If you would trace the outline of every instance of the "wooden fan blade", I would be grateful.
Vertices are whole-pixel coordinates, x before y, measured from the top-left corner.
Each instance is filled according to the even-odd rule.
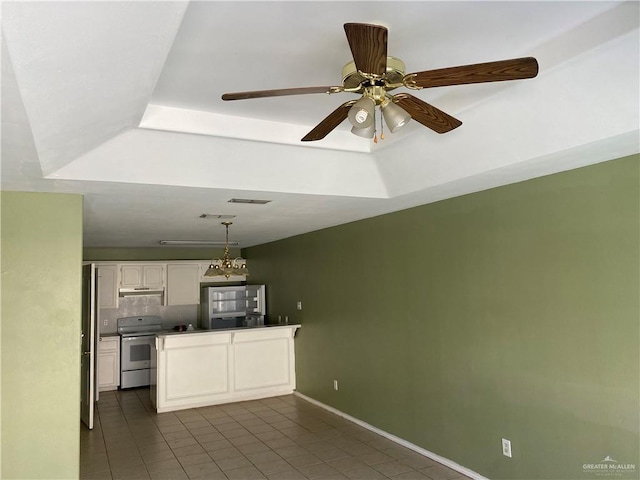
[[[307,94],[324,93],[334,93],[341,90],[343,87],[321,86],[317,87],[306,87],[253,91],[229,93],[222,94],[222,100],[228,101],[233,100],[260,98],[282,96]]]
[[[425,88],[454,85],[481,83],[523,79],[536,77],[538,70],[538,64],[535,58],[531,57],[446,68],[409,74],[404,77],[405,85]]]
[[[343,104],[331,113],[307,134],[301,141],[315,141],[323,138],[347,118],[349,110],[356,102],[354,99]]]
[[[462,122],[455,118],[412,95],[404,93],[400,93],[392,97],[393,102],[398,105],[411,115],[413,119],[440,134],[448,132],[460,126]]]
[[[376,25],[355,23],[345,23],[344,28],[356,67],[361,72],[380,76],[386,73],[387,55],[387,30],[385,27]]]

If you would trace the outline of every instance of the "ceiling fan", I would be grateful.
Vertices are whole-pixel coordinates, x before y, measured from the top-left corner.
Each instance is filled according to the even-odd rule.
[[[435,107],[408,93],[388,94],[399,86],[414,90],[444,86],[526,79],[535,77],[538,72],[538,64],[535,58],[529,57],[431,70],[405,74],[405,64],[399,59],[387,55],[387,30],[384,26],[358,23],[345,23],[344,28],[354,61],[347,64],[342,71],[342,85],[292,88],[228,93],[221,95],[224,101],[281,96],[322,93],[332,94],[343,92],[361,94],[360,99],[347,101],[332,112],[305,136],[301,141],[315,141],[323,138],[347,118],[352,122],[352,133],[365,138],[375,138],[375,107],[379,106],[388,128],[394,133],[412,118],[437,133],[446,133],[460,126],[462,122]]]

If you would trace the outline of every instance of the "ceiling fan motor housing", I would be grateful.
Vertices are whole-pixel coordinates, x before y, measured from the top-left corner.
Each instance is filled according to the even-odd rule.
[[[365,86],[371,86],[370,80],[359,72],[353,61],[345,65],[342,70],[342,83],[345,89],[356,89],[360,86],[362,90],[356,90],[355,93],[362,93]],[[396,85],[400,86],[405,75],[405,65],[403,61],[395,57],[387,56],[387,63],[386,72],[381,82],[375,82],[376,86],[389,85]],[[386,88],[387,91],[397,87]]]

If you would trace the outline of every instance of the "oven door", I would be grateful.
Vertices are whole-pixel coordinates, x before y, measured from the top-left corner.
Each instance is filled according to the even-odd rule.
[[[155,344],[155,335],[138,335],[134,336],[121,337],[121,388],[129,388],[149,385],[149,370],[151,363],[151,356],[152,348]]]

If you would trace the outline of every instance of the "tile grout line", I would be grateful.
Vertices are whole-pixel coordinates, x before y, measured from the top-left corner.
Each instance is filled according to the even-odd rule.
[[[113,407],[118,409],[120,415],[126,427],[126,434],[131,437],[144,471],[149,479],[168,478],[167,473],[173,472],[183,478],[206,478],[197,475],[207,474],[206,468],[214,469],[216,478],[245,478],[278,479],[283,473],[296,479],[320,479],[328,474],[330,478],[393,478],[421,478],[427,480],[440,471],[431,469],[438,464],[427,464],[412,455],[423,456],[396,444],[344,417],[293,395],[155,414],[150,408],[143,391],[129,393],[115,393]],[[158,441],[175,462],[170,471],[151,471],[143,455],[141,445],[146,436],[138,431],[138,419],[142,429],[148,420],[152,435],[158,434],[162,440]],[[107,436],[101,419],[101,433],[111,475],[113,463],[107,449]],[[182,446],[174,446],[182,437],[171,438],[171,433],[184,432],[192,443]],[[223,440],[228,446],[208,450],[206,444]],[[185,458],[200,455],[205,462],[200,463],[186,463]],[[214,454],[227,448],[231,449],[229,457]],[[176,424],[181,430],[166,431],[162,428]],[[445,478],[461,478],[452,469]],[[204,441],[203,436],[215,434],[216,440]],[[188,453],[190,445],[195,453]]]

